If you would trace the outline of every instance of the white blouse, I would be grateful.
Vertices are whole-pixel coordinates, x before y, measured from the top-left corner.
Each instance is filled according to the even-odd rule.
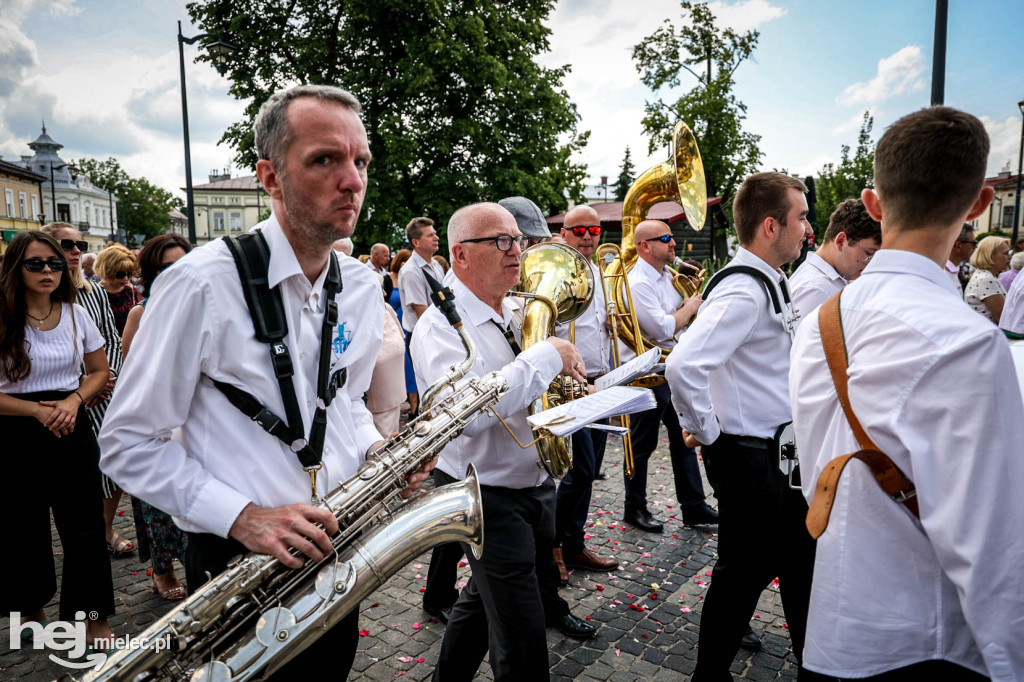
[[[965,300],[975,311],[989,319],[995,321],[991,313],[985,304],[984,299],[996,295],[1006,295],[1006,290],[995,275],[984,269],[976,269],[966,287],[964,293]]]
[[[95,324],[84,308],[76,304],[62,303],[61,318],[54,330],[38,331],[30,325],[26,326],[25,346],[31,362],[30,374],[24,381],[15,383],[0,375],[0,391],[13,394],[30,393],[45,391],[73,391],[80,385],[81,371],[84,355],[104,347],[104,341]]]

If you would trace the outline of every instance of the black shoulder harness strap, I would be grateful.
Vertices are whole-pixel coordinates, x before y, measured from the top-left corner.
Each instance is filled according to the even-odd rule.
[[[706,300],[712,291],[724,278],[733,274],[748,274],[762,282],[766,289],[774,310],[776,314],[782,314],[782,307],[776,290],[775,283],[762,271],[754,267],[743,265],[734,265],[722,269],[715,273],[708,282],[702,293],[704,299]],[[791,303],[787,287],[781,287],[785,303]]]
[[[317,387],[317,405],[308,441],[303,436],[303,422],[293,382],[294,369],[288,348],[284,341],[288,331],[284,307],[280,291],[269,286],[268,276],[270,252],[265,239],[259,230],[223,239],[236,263],[244,295],[253,323],[257,340],[269,344],[272,364],[285,407],[287,423],[272,412],[256,397],[244,390],[216,379],[212,382],[238,410],[255,421],[266,431],[288,445],[306,469],[318,466],[321,461],[326,431],[326,409],[347,377],[344,367],[329,378],[332,333],[337,322],[338,309],[335,297],[342,289],[340,270],[335,257],[331,254],[323,294],[326,298],[326,311],[322,327]]]

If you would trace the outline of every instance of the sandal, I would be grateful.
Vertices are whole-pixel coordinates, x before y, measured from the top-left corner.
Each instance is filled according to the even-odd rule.
[[[116,558],[122,557],[130,554],[135,551],[135,547],[134,543],[124,538],[114,531],[110,539],[107,543],[108,551]]]
[[[182,600],[188,595],[185,587],[181,585],[177,586],[161,592],[155,585],[152,589],[152,594],[158,594],[163,599],[169,601],[178,601]]]
[[[22,622],[22,628],[19,635],[22,642],[26,644],[30,644],[34,645],[37,640],[37,635],[31,627],[26,627],[30,621]],[[44,620],[36,621],[45,631],[38,636],[40,642],[51,641],[51,635],[45,632],[46,628],[55,621],[45,619]]]

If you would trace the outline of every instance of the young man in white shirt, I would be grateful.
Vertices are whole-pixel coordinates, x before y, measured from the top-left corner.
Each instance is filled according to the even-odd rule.
[[[331,244],[353,232],[365,195],[370,152],[358,102],[350,93],[328,86],[299,86],[276,93],[262,106],[255,123],[258,174],[272,201],[273,215],[257,227],[270,250],[268,281],[280,292],[288,327],[285,344],[293,364],[294,405],[302,423],[287,423],[284,440],[266,431],[230,401],[214,381],[245,391],[284,421],[289,411],[272,367],[269,344],[258,341],[234,260],[221,239],[190,253],[160,277],[148,304],[146,321],[135,340],[101,430],[102,470],[130,493],[171,514],[178,526],[190,533],[185,572],[191,592],[225,569],[231,557],[247,551],[271,554],[287,567],[300,568],[307,559],[319,562],[334,551],[330,537],[339,530],[333,513],[310,503],[311,479],[288,440],[295,436],[311,440],[313,415],[323,409],[327,427],[316,480],[318,493],[324,495],[350,476],[381,441],[363,399],[382,340],[384,305],[377,278],[355,259],[334,256]],[[276,673],[277,680],[322,675],[326,660],[341,677],[348,675],[358,639],[357,609]],[[318,407],[318,369],[332,260],[338,264],[342,286],[329,358],[332,385],[341,387],[325,408]],[[423,472],[410,476],[410,487],[417,487],[427,475]],[[180,427],[180,440],[171,433]]]
[[[430,306],[430,297],[431,291],[423,274],[429,271],[436,281],[442,282],[445,274],[441,266],[433,258],[439,247],[439,240],[432,218],[418,217],[411,220],[406,228],[406,234],[413,248],[412,255],[399,271],[398,282],[403,313],[402,322],[403,328],[407,333],[407,344],[419,318]]]
[[[910,114],[891,125],[876,146],[873,189],[861,193],[868,211],[882,223],[883,245],[861,277],[841,293],[840,327],[848,359],[848,401],[865,434],[912,483],[917,511],[885,493],[867,467],[851,460],[835,487],[830,519],[818,540],[804,661],[809,680],[861,679],[1024,680],[1024,584],[1020,579],[1024,550],[1024,496],[1019,495],[1024,482],[1024,407],[1005,337],[995,326],[958,302],[959,290],[943,271],[948,254],[963,237],[962,225],[986,211],[994,192],[983,184],[990,145],[983,124],[974,116],[946,107],[932,107]],[[790,388],[804,493],[811,500],[820,473],[832,459],[862,449],[840,405],[822,345],[820,321],[814,316],[801,326],[794,345]]]
[[[652,389],[657,401],[656,408],[633,415],[629,421],[633,448],[634,474],[632,478],[625,476],[624,521],[647,532],[662,533],[663,525],[648,509],[646,487],[649,460],[657,445],[660,425],[665,424],[669,441],[669,450],[678,502],[682,512],[683,522],[689,526],[717,524],[717,513],[706,502],[695,449],[684,444],[668,384],[664,383]],[[666,267],[674,262],[676,242],[667,223],[647,219],[637,226],[634,239],[638,258],[628,278],[637,321],[643,334],[660,345],[670,348],[676,346],[676,338],[693,318],[702,301],[699,295],[683,300],[672,284],[673,277]]]
[[[496,680],[548,679],[548,664],[544,623],[591,636],[596,628],[570,615],[563,601],[561,621],[551,623],[554,613],[541,602],[544,594],[557,598],[557,572],[541,570],[540,561],[550,565],[554,527],[555,485],[530,450],[522,450],[495,415],[485,414],[471,423],[460,436],[442,450],[434,476],[440,485],[464,478],[469,464],[477,466],[487,527],[483,553],[479,559],[466,551],[473,575],[451,611],[434,679],[472,680],[486,653]],[[587,369],[574,345],[554,336],[518,352],[517,326],[512,323],[513,304],[505,295],[519,281],[521,252],[526,240],[512,215],[498,204],[484,203],[461,208],[449,220],[448,235],[455,278],[452,289],[463,327],[478,349],[478,360],[464,381],[496,370],[506,378],[509,390],[493,408],[524,443],[534,439],[526,419],[528,405],[542,394],[559,373],[585,382]],[[466,358],[460,337],[436,307],[429,309],[418,324],[410,347],[420,387],[436,382],[450,367]]]
[[[788,627],[798,661],[803,642],[813,557],[813,542],[804,525],[807,507],[798,490],[791,490],[778,461],[777,432],[791,420],[788,381],[792,327],[795,315],[787,301],[787,280],[780,268],[799,257],[805,237],[810,234],[804,184],[781,173],[759,173],[747,178],[735,195],[733,211],[740,248],[725,270],[744,265],[762,276],[740,271],[723,277],[704,302],[697,317],[667,359],[666,375],[687,445],[702,445],[704,466],[719,503],[719,533],[718,556],[702,611],[694,682],[732,679],[728,671],[763,589],[778,576]],[[781,302],[777,311],[773,299]]]
[[[832,213],[820,247],[815,252],[811,252],[789,280],[793,305],[802,320],[813,314],[819,305],[859,276],[881,244],[880,225],[866,211],[860,198],[844,200]]]

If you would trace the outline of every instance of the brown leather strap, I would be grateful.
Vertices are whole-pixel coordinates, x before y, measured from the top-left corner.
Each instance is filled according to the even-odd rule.
[[[828,523],[840,477],[844,469],[851,459],[856,459],[865,463],[871,471],[874,478],[883,491],[895,501],[903,504],[915,517],[920,518],[915,486],[892,461],[887,455],[878,451],[866,449],[832,459],[819,476],[806,521],[806,525],[812,537],[816,540],[825,530]]]
[[[826,358],[841,406],[860,446],[860,451],[835,458],[828,463],[819,476],[806,519],[806,525],[813,538],[817,539],[825,530],[828,523],[840,477],[850,459],[858,459],[869,467],[878,485],[895,501],[904,505],[910,513],[919,519],[919,509],[914,485],[886,454],[881,452],[864,430],[853,411],[848,395],[848,359],[842,327],[840,307],[841,291],[822,304],[819,310],[819,327]]]

